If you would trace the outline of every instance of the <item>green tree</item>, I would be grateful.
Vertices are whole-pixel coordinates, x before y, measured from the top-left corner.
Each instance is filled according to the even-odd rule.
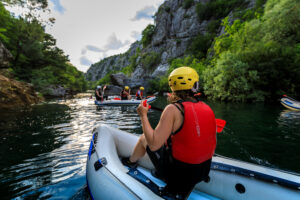
[[[48,92],[46,88],[51,85],[61,85],[74,91],[83,91],[87,88],[87,84],[85,80],[82,72],[80,72],[68,62],[68,56],[66,56],[62,50],[55,46],[57,41],[49,34],[45,33],[44,27],[38,19],[34,17],[21,17],[15,18],[7,11],[0,1],[0,38],[13,55],[13,60],[11,64],[11,69],[13,70],[16,79],[32,83],[36,89],[45,94]],[[43,9],[46,1],[33,0],[26,3],[35,3],[33,6],[41,6]],[[22,4],[27,2],[23,1],[16,1],[17,3]],[[10,1],[11,4],[14,1]]]

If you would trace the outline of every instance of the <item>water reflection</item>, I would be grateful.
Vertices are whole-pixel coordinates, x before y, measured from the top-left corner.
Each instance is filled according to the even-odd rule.
[[[140,133],[140,127],[139,118],[136,112],[136,107],[106,107],[100,108],[95,106],[93,101],[88,99],[75,99],[54,102],[35,106],[30,110],[12,114],[5,116],[1,116],[0,154],[1,158],[0,165],[0,191],[4,199],[17,198],[59,198],[69,198],[85,185],[85,173],[86,157],[92,129],[102,123],[105,123],[129,132],[136,133]]]
[[[33,106],[31,110],[0,114],[0,191],[4,200],[13,198],[20,199],[45,199],[50,198],[69,199],[80,190],[79,199],[85,199],[85,175],[86,157],[93,128],[103,123],[137,135],[142,133],[140,120],[136,110],[136,106],[100,107],[95,106],[93,100],[87,99],[74,99],[70,100],[56,101],[50,103]],[[271,167],[300,172],[299,148],[300,138],[300,112],[282,111],[282,105],[248,104],[207,102],[213,109],[217,118],[225,119],[227,124],[223,132],[218,135],[218,143],[216,153],[226,156]],[[150,109],[148,117],[151,124],[154,128],[159,120],[161,113]],[[162,97],[155,102],[155,106],[162,108],[166,105],[166,98]]]

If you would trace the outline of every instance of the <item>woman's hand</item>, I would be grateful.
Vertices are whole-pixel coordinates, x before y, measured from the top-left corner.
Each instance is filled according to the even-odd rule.
[[[143,102],[142,100],[137,109],[137,113],[138,113],[140,117],[142,117],[146,115],[147,115],[147,113],[149,109],[149,104],[146,103],[146,106],[143,105],[145,100]]]

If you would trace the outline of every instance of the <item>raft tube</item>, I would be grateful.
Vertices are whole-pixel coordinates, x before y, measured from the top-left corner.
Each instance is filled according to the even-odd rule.
[[[101,106],[127,106],[136,105],[141,104],[139,103],[143,100],[138,100],[134,99],[128,100],[110,99],[112,100],[101,101],[97,101],[96,99],[95,103],[96,105]],[[156,97],[154,96],[147,98],[147,103],[153,103],[156,99]]]
[[[300,102],[295,100],[293,100],[289,98],[282,98],[281,100],[281,104],[285,107],[292,110],[300,111]]]
[[[147,154],[139,162],[137,168],[131,169],[125,166],[121,163],[120,158],[130,156],[138,139],[138,135],[131,134],[106,125],[102,125],[93,130],[93,136],[88,154],[86,171],[87,183],[90,194],[93,199],[143,199],[147,200],[168,199],[168,197],[160,196],[158,189],[166,185],[163,181],[152,176],[150,170],[154,168]],[[268,199],[277,200],[282,200],[286,199],[293,200],[300,200],[300,175],[295,173],[287,172],[262,166],[236,160],[220,156],[214,156],[212,160],[211,170],[207,181],[198,183],[190,195],[188,199],[192,200],[216,200],[220,199],[227,200],[264,200]]]

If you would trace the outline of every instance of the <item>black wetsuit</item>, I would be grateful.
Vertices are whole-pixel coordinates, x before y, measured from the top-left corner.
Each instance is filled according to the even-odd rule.
[[[101,97],[102,96],[102,91],[101,88],[95,90],[95,96],[97,101],[102,101],[103,99]],[[97,92],[96,92],[98,90],[99,96],[97,95]],[[99,97],[100,96],[100,97]]]
[[[128,100],[128,96],[125,94],[125,90],[122,90],[120,96],[121,96],[121,100]]]

